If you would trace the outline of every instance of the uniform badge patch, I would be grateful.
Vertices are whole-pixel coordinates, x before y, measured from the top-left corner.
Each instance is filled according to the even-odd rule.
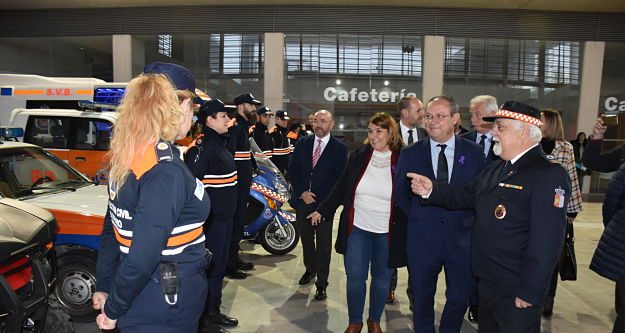
[[[114,200],[116,196],[116,191],[114,186],[113,185],[109,185],[109,194],[110,200]]]
[[[560,187],[559,186],[556,190],[555,188],[554,203],[554,207],[559,208],[563,208],[565,203],[564,200],[565,200],[564,193],[565,195],[565,190]]]
[[[162,142],[157,145],[157,149],[161,150],[165,150],[169,147],[168,146],[166,143]]]
[[[202,139],[200,138],[199,137],[196,141],[196,145],[198,145],[202,144]]]
[[[202,200],[205,193],[204,187],[201,181],[199,181],[196,177],[196,187],[194,191],[194,195],[201,201]]]
[[[501,220],[506,217],[507,211],[505,206],[500,204],[495,208],[494,215],[496,219]]]

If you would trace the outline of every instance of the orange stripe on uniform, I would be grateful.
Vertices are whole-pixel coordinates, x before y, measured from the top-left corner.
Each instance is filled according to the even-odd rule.
[[[207,184],[223,184],[233,182],[237,180],[238,178],[237,174],[233,176],[228,178],[222,179],[204,179],[203,178],[202,183]]]
[[[120,244],[129,248],[131,245],[132,241],[122,237],[119,233],[116,227],[113,227],[116,239]]]
[[[148,171],[157,164],[156,152],[154,146],[150,145],[146,149],[144,156],[141,158],[135,158],[132,163],[131,168],[137,180],[141,178],[142,175]]]
[[[171,237],[169,239],[167,243],[168,248],[169,247],[173,247],[182,245],[191,242],[199,237],[203,232],[203,226],[201,226],[197,228],[183,234]]]
[[[80,95],[91,95],[93,94],[93,90],[83,89],[77,89],[76,91],[75,89],[75,94]]]
[[[102,231],[104,220],[103,216],[84,214],[68,211],[52,209],[48,209],[55,217],[59,226],[59,234],[66,234],[89,235],[100,235]]]

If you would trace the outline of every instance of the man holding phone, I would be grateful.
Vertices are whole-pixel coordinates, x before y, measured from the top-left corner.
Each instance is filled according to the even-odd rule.
[[[625,163],[625,145],[621,145],[605,153],[601,154],[601,148],[603,141],[605,132],[609,124],[618,124],[618,116],[604,116],[598,118],[593,128],[592,138],[588,142],[584,151],[582,159],[584,161],[584,165],[590,170],[602,172],[612,172],[618,169],[621,164]]]

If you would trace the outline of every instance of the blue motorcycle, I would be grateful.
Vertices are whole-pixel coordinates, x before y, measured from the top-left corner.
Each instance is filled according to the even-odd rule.
[[[272,254],[281,255],[288,253],[297,246],[299,239],[299,234],[295,226],[295,214],[281,208],[289,200],[290,193],[288,184],[279,170],[268,157],[264,155],[253,139],[250,139],[251,148],[258,168],[257,174],[253,176],[247,213],[247,225],[244,229],[243,239],[258,241],[266,251]]]

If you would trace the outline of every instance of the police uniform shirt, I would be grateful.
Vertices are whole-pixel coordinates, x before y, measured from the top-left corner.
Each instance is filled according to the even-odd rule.
[[[205,193],[202,183],[192,175],[181,160],[172,144],[161,141],[154,147],[148,147],[143,159],[134,161],[129,175],[121,188],[109,187],[108,209],[105,217],[97,266],[97,290],[109,293],[105,308],[106,315],[113,320],[125,314],[134,300],[154,273],[160,262],[189,262],[203,259],[206,255],[204,240],[203,225],[209,214],[210,208],[210,199]]]
[[[276,130],[271,134],[271,138],[273,147],[272,156],[272,160],[281,170],[285,170],[288,168],[289,156],[291,152],[291,145],[289,139],[287,135],[289,129],[276,125]]]
[[[237,205],[238,175],[235,163],[232,155],[225,146],[226,137],[209,128],[205,128],[202,137],[196,140],[195,145],[187,150],[184,157],[185,163],[193,175],[202,182],[211,199],[211,218],[217,220],[232,220],[236,211]]]

